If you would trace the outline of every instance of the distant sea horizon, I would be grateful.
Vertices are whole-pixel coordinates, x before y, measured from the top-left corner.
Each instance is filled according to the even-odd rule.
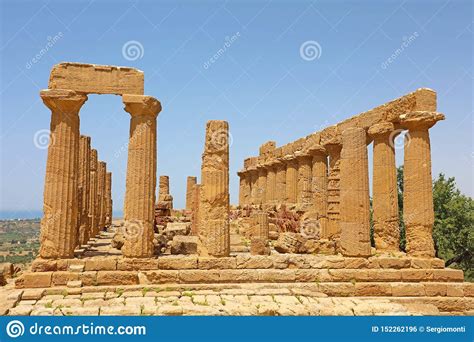
[[[38,219],[42,218],[43,214],[42,210],[10,210],[6,210],[4,211],[0,211],[0,220],[6,220],[27,219]],[[114,212],[113,215],[114,218],[119,217],[123,217],[123,212]]]

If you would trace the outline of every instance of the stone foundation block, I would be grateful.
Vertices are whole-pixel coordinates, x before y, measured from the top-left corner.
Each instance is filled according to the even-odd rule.
[[[237,268],[242,269],[265,269],[272,268],[273,264],[273,259],[269,256],[263,256],[251,255],[253,256],[245,255],[237,255],[236,260]]]
[[[425,288],[425,292],[427,296],[446,296],[447,292],[447,288],[448,284],[444,283],[433,283],[428,282],[424,283],[421,284],[423,284]]]
[[[133,285],[138,284],[138,276],[137,272],[121,271],[98,271],[97,276],[97,285]]]
[[[355,292],[355,285],[351,283],[320,283],[319,285],[318,283],[318,288],[319,292],[323,293],[329,296],[343,297],[347,297],[354,296]]]
[[[390,284],[386,283],[356,283],[355,286],[355,295],[358,296],[391,296],[392,294],[392,289]]]
[[[22,277],[23,281],[23,286],[27,288],[39,288],[50,287],[52,282],[52,276],[53,272],[27,272],[29,273],[25,273]]]
[[[117,260],[117,270],[126,271],[135,271],[150,270],[154,270],[158,269],[158,259],[154,258],[122,258]]]
[[[231,270],[221,270],[219,273],[219,278],[221,283],[232,283],[236,282],[240,283],[255,282],[259,282],[259,271],[250,269],[242,270],[244,269],[235,269]]]
[[[206,283],[219,282],[220,280],[219,275],[220,271],[208,270],[178,270],[179,283]]]
[[[258,270],[259,276],[259,281],[264,282],[294,282],[296,279],[296,271],[294,270],[288,270],[290,269],[282,270],[269,269],[265,270]]]
[[[36,272],[41,272],[56,271],[57,269],[57,261],[53,260],[37,258],[32,262],[31,267],[31,271]]]
[[[97,285],[97,271],[88,271],[80,273],[79,280],[81,280],[83,284],[83,286],[93,286]]]
[[[69,281],[78,280],[79,280],[79,273],[74,272],[62,271],[57,271],[52,273],[52,286],[62,286],[66,285]]]
[[[445,269],[438,269],[432,270],[433,274],[433,279],[437,281],[458,281],[462,282],[464,279],[464,275],[462,270],[453,269],[449,269],[447,268]]]
[[[112,271],[117,269],[117,258],[113,257],[93,257],[95,258],[86,259],[85,264],[85,266],[84,270],[87,271]]]
[[[160,270],[156,271],[146,271],[141,273],[143,273],[150,284],[157,284],[174,283],[178,283],[179,279],[178,275],[178,271],[170,270]]]
[[[392,288],[392,296],[396,297],[411,296],[425,296],[425,288],[423,284],[413,283],[393,283],[391,284]]]
[[[212,258],[200,257],[198,260],[198,268],[201,269],[233,269],[237,268],[237,258],[235,257],[230,257]]]
[[[158,259],[158,269],[168,269],[172,270],[173,269],[177,270],[186,269],[198,269],[198,261],[197,256],[164,256],[159,258]]]

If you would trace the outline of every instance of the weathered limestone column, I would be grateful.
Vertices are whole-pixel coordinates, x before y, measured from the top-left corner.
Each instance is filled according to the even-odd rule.
[[[156,118],[161,109],[161,103],[151,96],[137,95],[123,95],[123,101],[126,111],[131,115],[130,126],[130,135],[128,149],[128,156],[124,212],[125,226],[124,236],[125,240],[122,250],[124,257],[150,257],[154,254],[153,237],[154,208],[156,185],[156,154],[157,150],[156,143]]]
[[[276,199],[275,194],[276,188],[275,190],[276,182],[276,174],[275,170],[274,165],[273,163],[268,163],[267,166],[266,188],[266,204],[274,204]]]
[[[102,161],[99,161],[98,166],[98,208],[99,218],[98,225],[99,231],[103,230],[105,226],[106,204],[106,193],[105,195],[106,187],[106,174],[107,172],[106,167],[106,163]]]
[[[112,195],[111,191],[112,183],[112,173],[107,171],[106,176],[105,188],[106,208],[106,215],[105,226],[107,227],[111,226],[112,222]]]
[[[308,152],[312,157],[312,201],[314,210],[317,214],[318,221],[320,226],[321,238],[324,239],[328,239],[330,235],[328,231],[328,220],[327,216],[328,202],[327,184],[328,180],[328,166],[326,151],[321,145],[315,145],[308,150]]]
[[[270,248],[268,247],[269,235],[269,225],[268,216],[266,212],[258,212],[253,215],[253,219],[252,234],[250,246],[250,251],[252,255],[266,255],[270,254]]]
[[[186,209],[187,211],[191,211],[192,210],[193,192],[194,185],[197,183],[197,177],[192,176],[188,176],[187,178],[186,189]]]
[[[250,177],[249,172],[245,171],[241,171],[237,172],[237,173],[239,177],[239,206],[242,207],[247,206],[245,205],[251,204],[250,201],[250,195],[251,190]]]
[[[98,154],[96,149],[92,149],[90,156],[90,190],[89,213],[90,225],[89,238],[97,235],[99,227],[98,216],[97,212],[98,200],[97,192],[98,190]]]
[[[298,181],[297,185],[298,191],[297,203],[304,209],[309,209],[312,203],[312,156],[301,152],[296,155],[298,163]]]
[[[248,169],[250,180],[250,195],[249,204],[250,204],[254,205],[258,203],[258,172],[256,168],[252,167]]]
[[[230,208],[229,197],[229,129],[227,121],[216,121],[207,121],[205,145],[204,152],[202,157],[201,180],[200,208],[199,213],[200,218],[199,233],[202,242],[205,249],[202,253],[217,257],[229,256],[230,248],[229,213]]]
[[[50,144],[48,148],[44,194],[44,214],[41,224],[40,246],[39,255],[43,258],[73,258],[77,240],[78,197],[77,190],[78,185],[79,155],[79,110],[88,97],[69,90],[43,90],[40,94],[44,104],[52,111],[50,127]]]
[[[266,203],[266,193],[267,179],[266,181],[267,175],[267,171],[264,165],[257,165],[258,177],[257,199],[257,204],[261,205]]]
[[[200,222],[199,219],[200,197],[200,184],[195,184],[193,187],[193,192],[192,213],[192,217],[191,234],[197,236],[198,236],[199,232],[199,226]]]
[[[399,251],[400,237],[398,211],[397,173],[396,168],[394,142],[395,135],[394,124],[387,122],[383,122],[375,125],[369,128],[368,133],[373,139],[373,179],[372,200],[374,231],[375,246],[377,250],[386,251]]]
[[[339,224],[340,218],[340,156],[342,145],[339,137],[323,145],[327,152],[329,157],[328,186],[327,184],[328,203],[327,214],[328,218],[327,231],[328,238],[338,238],[340,235],[340,226]]]
[[[278,159],[278,160],[275,161],[276,177],[275,181],[276,185],[275,186],[276,190],[275,191],[275,195],[277,203],[281,204],[285,203],[286,199],[286,164],[282,161]]]
[[[341,232],[340,243],[343,256],[367,257],[371,255],[370,234],[370,213],[369,190],[368,164],[367,149],[366,145],[367,139],[365,129],[353,127],[343,131],[342,136],[342,142],[343,146],[341,154],[340,185],[341,189],[340,198],[340,222]]]
[[[78,233],[78,245],[85,245],[89,239],[90,228],[89,209],[90,187],[90,165],[91,143],[90,137],[80,135],[79,158],[79,169],[78,190],[80,194],[79,212]]]
[[[169,180],[169,176],[163,175],[159,177],[159,195],[158,200],[160,207],[170,210],[174,209],[173,208],[173,198],[171,194],[170,193]]]
[[[405,137],[404,162],[404,172],[403,215],[406,232],[406,249],[408,254],[413,256],[432,257],[435,255],[432,233],[434,218],[431,166],[431,159],[429,129],[439,120],[444,120],[444,114],[433,112],[412,112],[400,117],[402,126],[408,129],[408,133]]]
[[[286,156],[282,159],[284,159],[286,163],[286,198],[285,202],[288,204],[297,204],[298,186],[298,163],[294,156]]]

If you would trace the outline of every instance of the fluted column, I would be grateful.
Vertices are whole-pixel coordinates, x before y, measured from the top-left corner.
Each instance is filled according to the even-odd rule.
[[[257,200],[257,204],[261,205],[266,203],[266,188],[267,182],[266,180],[267,176],[267,172],[266,168],[262,165],[257,165],[258,177],[258,181]]]
[[[106,176],[105,188],[106,206],[106,215],[105,226],[107,227],[111,226],[112,222],[112,195],[111,191],[112,187],[112,173],[107,171]]]
[[[368,164],[367,149],[366,145],[367,139],[365,129],[352,127],[343,131],[342,136],[342,142],[343,146],[341,154],[340,181],[340,222],[341,232],[340,243],[343,256],[358,256],[367,257],[371,255],[370,234],[370,213],[369,190]]]
[[[200,197],[200,184],[195,184],[193,187],[193,191],[192,212],[191,234],[197,236],[199,233],[199,219]]]
[[[90,228],[89,211],[90,185],[90,164],[91,142],[90,137],[80,135],[79,160],[79,167],[78,190],[80,194],[78,231],[78,245],[85,245],[89,239]]]
[[[106,193],[105,195],[106,187],[106,175],[107,171],[106,166],[106,162],[102,161],[99,161],[98,166],[98,207],[99,219],[98,223],[99,227],[99,231],[103,230],[105,226],[106,208]]]
[[[99,229],[98,210],[98,197],[97,193],[98,189],[98,154],[96,149],[91,149],[90,160],[90,191],[89,214],[90,225],[89,238],[97,235]]]
[[[327,216],[328,198],[327,190],[328,174],[328,165],[326,151],[321,145],[316,145],[307,151],[312,157],[312,203],[317,216],[320,227],[321,237],[323,239],[328,239],[330,235],[328,231],[328,220]]]
[[[288,156],[284,158],[286,165],[286,198],[285,202],[290,205],[297,203],[298,191],[298,163],[294,156]]]
[[[266,204],[274,204],[276,199],[275,192],[276,194],[276,188],[275,190],[276,182],[276,175],[275,168],[273,163],[268,163],[267,166],[266,188]]]
[[[191,211],[192,210],[193,192],[194,185],[197,183],[197,178],[193,176],[189,176],[187,177],[186,190],[186,207],[185,207],[187,211]]]
[[[130,135],[128,149],[128,155],[124,212],[125,226],[124,236],[125,240],[122,250],[124,257],[150,257],[154,254],[153,237],[154,209],[156,185],[156,133],[156,118],[161,109],[161,103],[151,96],[135,95],[123,95],[123,101],[126,111],[131,115],[130,126]]]
[[[342,146],[339,139],[336,139],[325,144],[324,145],[329,157],[329,165],[327,189],[328,201],[327,215],[328,217],[327,232],[328,238],[338,238],[340,235],[340,228],[339,224],[340,218],[340,156]]]
[[[398,204],[397,175],[395,157],[394,140],[396,132],[392,123],[384,122],[370,127],[368,133],[373,139],[373,181],[372,198],[373,218],[375,246],[377,250],[386,251],[398,251],[400,240]]]
[[[257,204],[258,196],[258,173],[256,169],[257,168],[252,167],[248,169],[250,180],[250,195],[249,204],[253,205]]]
[[[312,203],[312,156],[304,153],[300,153],[296,155],[298,163],[298,175],[297,192],[298,196],[297,199],[297,203],[304,209],[309,209]]]
[[[268,216],[266,212],[258,212],[253,214],[252,221],[252,232],[250,248],[251,254],[256,255],[265,255],[269,254],[270,250],[268,246],[269,234],[269,225]]]
[[[229,256],[230,248],[229,213],[230,208],[229,197],[229,129],[227,121],[216,121],[207,121],[205,145],[204,152],[202,156],[200,200],[199,221],[199,235],[205,249],[202,253],[217,257]]]
[[[408,129],[408,133],[405,137],[404,164],[404,172],[403,215],[406,232],[406,249],[408,254],[413,256],[430,257],[434,257],[434,246],[432,234],[434,219],[431,167],[431,159],[429,129],[439,120],[444,120],[444,115],[436,112],[412,112],[400,117],[402,126]]]
[[[43,90],[40,94],[44,104],[52,111],[50,129],[50,144],[48,148],[44,194],[44,214],[41,224],[40,246],[39,255],[43,258],[68,258],[73,257],[77,241],[78,196],[77,192],[79,163],[79,110],[88,97],[69,90]]]
[[[275,179],[275,189],[276,187],[275,193],[276,201],[279,205],[285,203],[286,199],[286,165],[283,161],[279,160],[278,159],[275,163],[276,174]]]

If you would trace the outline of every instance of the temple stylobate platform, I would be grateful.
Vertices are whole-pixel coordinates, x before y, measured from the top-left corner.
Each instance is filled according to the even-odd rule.
[[[445,116],[437,112],[436,93],[430,89],[421,89],[280,147],[273,140],[263,144],[257,156],[247,158],[239,174],[239,206],[231,206],[229,196],[230,127],[226,121],[213,120],[206,123],[200,177],[190,176],[186,179],[186,209],[174,209],[170,185],[174,176],[161,175],[157,191],[157,118],[162,106],[154,97],[144,95],[144,73],[133,68],[72,63],[62,63],[52,68],[48,89],[41,92],[42,99],[51,111],[51,144],[48,150],[40,253],[30,270],[17,279],[15,285],[20,293],[11,312],[39,315],[47,297],[52,299],[48,313],[81,312],[85,314],[353,314],[397,314],[472,314],[474,309],[474,286],[465,282],[462,270],[446,268],[443,260],[436,257],[432,234],[434,220],[431,172],[430,129]],[[89,93],[121,95],[126,113],[131,115],[123,221],[112,221],[111,175],[91,145],[91,138],[80,135],[79,112]],[[406,251],[400,249],[399,213],[395,153],[404,154],[403,218],[406,231]],[[229,303],[245,293],[249,296],[241,312]],[[82,299],[96,296],[101,302],[89,310]],[[198,298],[190,304],[184,291],[201,291]],[[403,149],[397,149],[393,140],[405,131]],[[201,299],[214,307],[206,311],[195,307]],[[112,300],[120,304],[117,310],[108,309],[105,301]],[[370,309],[361,310],[355,303],[370,303]],[[351,307],[347,311],[335,309],[341,302]],[[373,160],[370,166],[367,148],[373,147]],[[150,290],[158,293],[151,301],[145,298]],[[372,187],[369,183],[369,166],[373,169]],[[290,311],[289,302],[299,310]],[[174,298],[171,305],[164,297]],[[325,306],[335,310],[320,310]]]

